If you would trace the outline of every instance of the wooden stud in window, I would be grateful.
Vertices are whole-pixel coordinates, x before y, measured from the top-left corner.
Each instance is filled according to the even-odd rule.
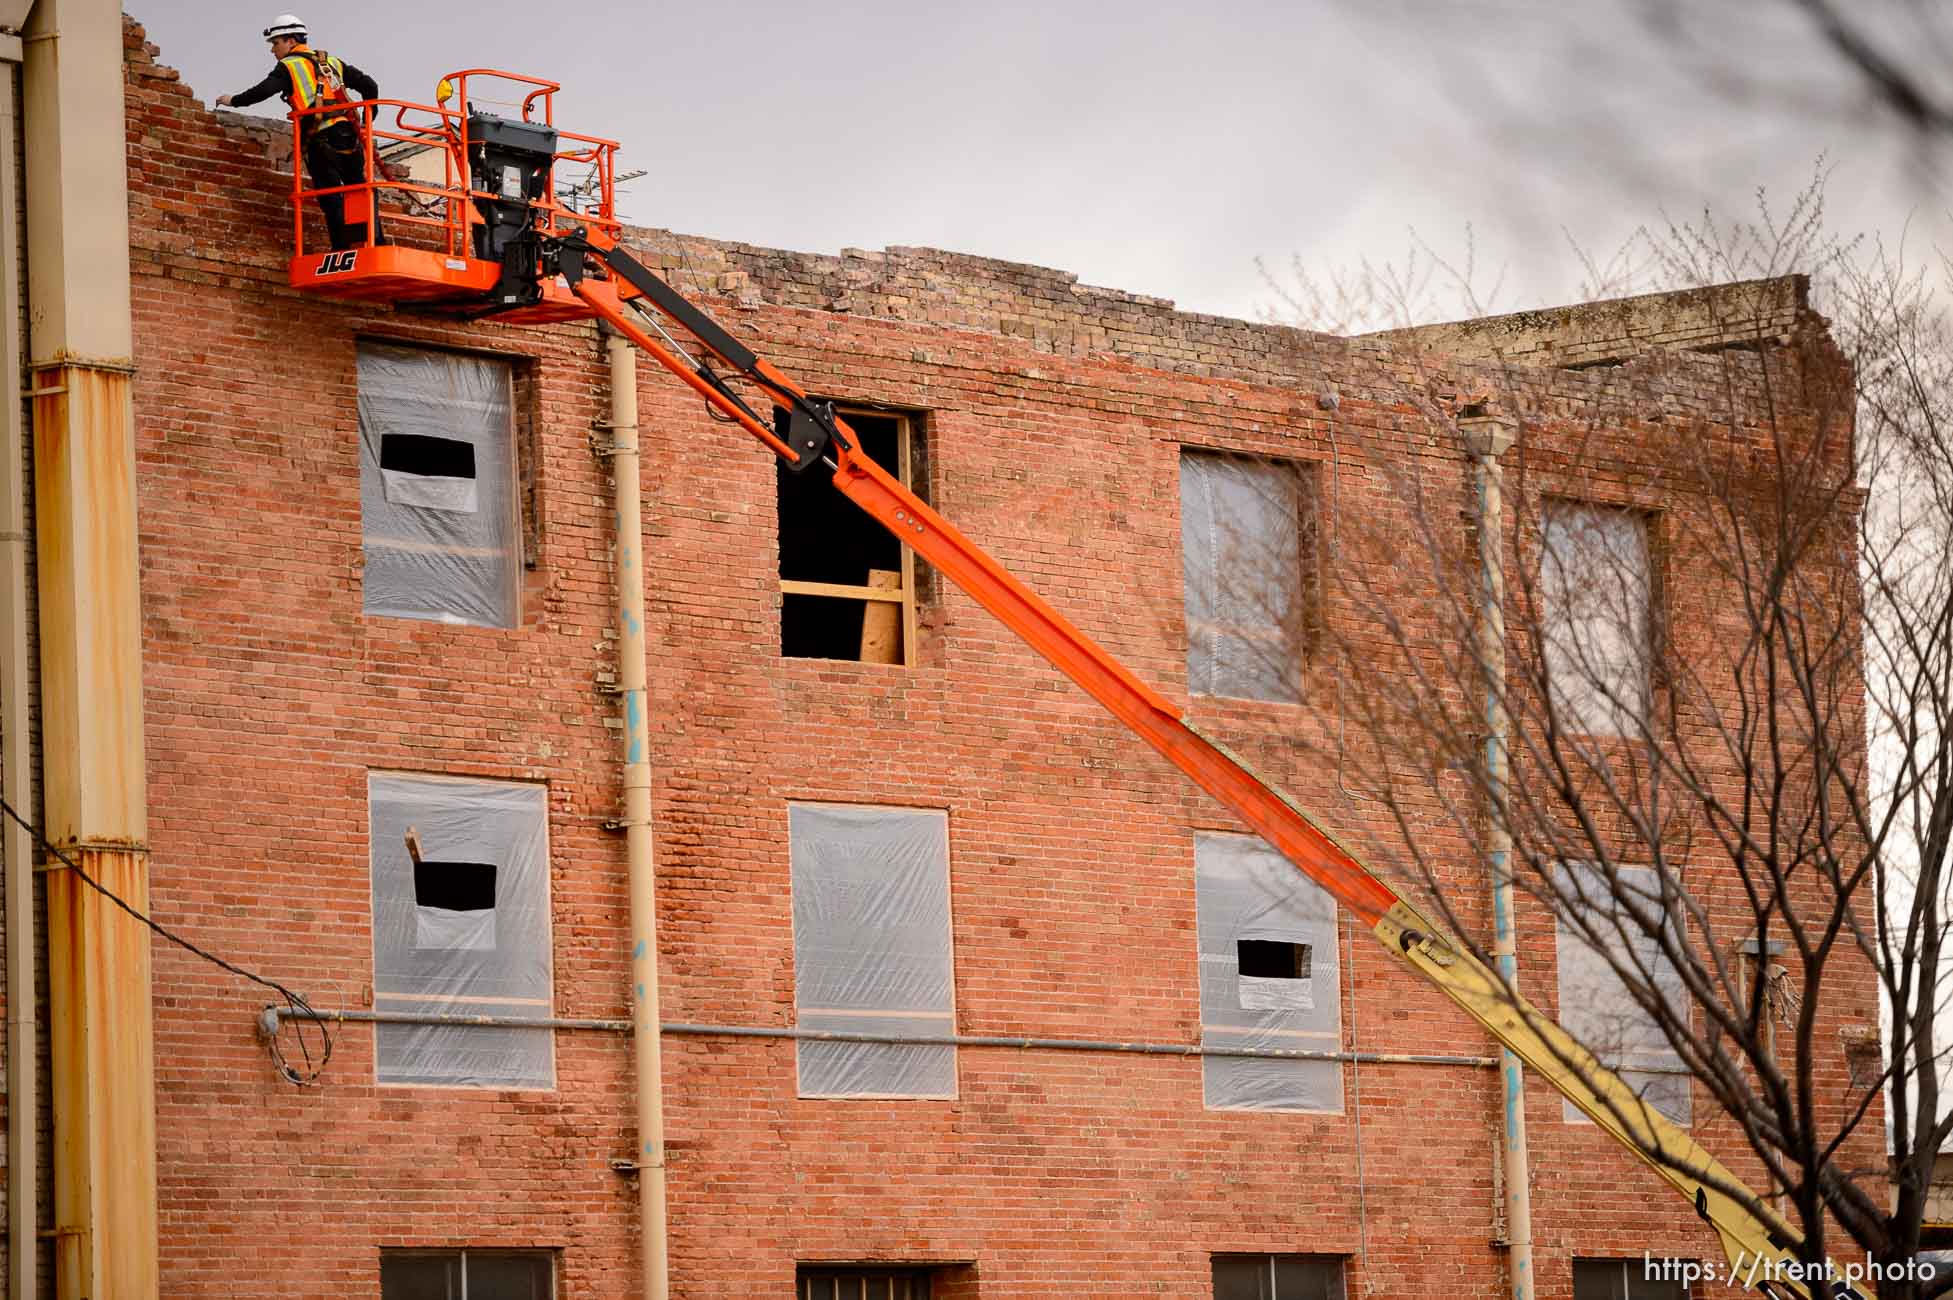
[[[893,604],[900,603],[903,598],[902,593],[892,590],[881,590],[864,586],[783,579],[779,583],[782,594],[821,596],[855,600],[887,602]]]
[[[864,603],[862,632],[859,660],[864,663],[896,664],[904,661],[905,642],[902,636],[903,609],[892,603],[872,600]],[[912,603],[906,597],[902,574],[894,571],[871,569],[868,574],[868,585],[872,588],[893,592],[902,597],[904,608]]]

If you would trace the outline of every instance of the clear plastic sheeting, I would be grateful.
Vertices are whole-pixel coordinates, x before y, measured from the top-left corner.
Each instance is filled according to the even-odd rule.
[[[1561,920],[1556,935],[1560,1024],[1640,1093],[1653,1108],[1680,1125],[1690,1123],[1690,1078],[1653,1017],[1638,1006],[1605,955]],[[1660,953],[1655,938],[1643,933],[1612,896],[1600,869],[1588,863],[1565,863],[1561,869],[1569,875],[1564,887],[1575,895],[1611,951],[1650,974],[1655,988],[1671,1006],[1686,1006],[1686,996],[1678,970]],[[1622,889],[1642,908],[1660,907],[1657,876],[1652,868],[1618,868]],[[1563,1111],[1568,1122],[1589,1122],[1569,1101]]]
[[[1341,1049],[1337,925],[1335,900],[1259,838],[1205,832],[1195,836],[1196,897],[1203,1048],[1335,1052]],[[1340,1062],[1270,1058],[1203,1056],[1205,1105],[1217,1109],[1336,1111],[1342,1108],[1342,1078]],[[1281,978],[1241,975],[1242,942],[1307,946],[1307,962],[1295,962],[1296,974]]]
[[[1294,702],[1300,699],[1302,564],[1300,537],[1300,482],[1293,465],[1214,453],[1184,451],[1180,463],[1185,618],[1188,631],[1188,689],[1191,694]]]
[[[1650,669],[1650,566],[1646,517],[1626,509],[1557,502],[1547,504],[1542,521],[1541,599],[1543,608],[1541,647],[1553,705],[1563,730],[1580,735],[1637,736],[1647,712]]]
[[[368,344],[358,350],[358,388],[364,550],[364,610],[367,614],[499,627],[515,625],[520,535],[514,457],[512,373],[507,362],[461,354]]]
[[[376,1010],[431,1015],[549,1018],[552,1004],[546,790],[543,786],[376,773],[368,777],[375,958],[374,983]],[[546,1029],[453,1025],[377,1024],[377,1076],[380,1083],[533,1088],[554,1087],[552,1031]],[[410,827],[418,836],[422,860],[417,867],[405,841]]]
[[[947,815],[939,811],[793,803],[789,808],[793,903],[796,1019],[801,1029],[897,1035],[943,1035],[955,1033],[949,895]],[[805,1041],[798,1042],[799,1095],[807,1097],[953,1098],[956,1094],[955,1049],[951,1046]]]

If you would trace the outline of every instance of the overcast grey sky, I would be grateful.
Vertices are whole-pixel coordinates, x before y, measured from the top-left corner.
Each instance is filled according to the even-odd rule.
[[[620,167],[648,169],[621,205],[635,223],[810,252],[920,244],[1064,269],[1093,284],[1173,299],[1182,309],[1253,318],[1273,300],[1254,259],[1284,268],[1292,255],[1321,270],[1403,257],[1412,231],[1455,256],[1471,223],[1484,285],[1505,277],[1497,305],[1511,309],[1572,300],[1580,275],[1562,230],[1593,251],[1610,252],[1639,222],[1700,211],[1746,212],[1759,185],[1787,199],[1829,154],[1833,224],[1895,231],[1911,217],[1915,248],[1938,238],[1946,205],[1887,123],[1863,120],[1800,21],[1758,19],[1765,0],[1728,0],[1729,22],[1677,48],[1631,16],[1636,0],[1575,0],[1552,6],[1517,0],[1233,0],[1209,6],[1012,0],[984,5],[878,0],[653,6],[641,0],[426,5],[343,0],[331,7],[297,5],[318,44],[376,76],[384,97],[426,100],[442,71],[495,66],[559,80],[558,124],[623,141]],[[206,102],[254,83],[271,65],[259,32],[282,8],[255,0],[128,0],[162,55]],[[1758,96],[1707,85],[1753,59],[1775,87]]]

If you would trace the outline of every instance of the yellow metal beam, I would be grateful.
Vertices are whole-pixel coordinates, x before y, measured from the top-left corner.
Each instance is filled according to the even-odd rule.
[[[1747,1192],[1747,1184],[1682,1129],[1655,1110],[1624,1080],[1536,1007],[1501,984],[1499,977],[1410,906],[1400,901],[1376,924],[1374,935],[1384,946],[1433,983],[1594,1122],[1637,1155],[1696,1208],[1696,1214],[1717,1232],[1730,1269],[1728,1276],[1775,1295],[1823,1300],[1864,1300],[1862,1291],[1802,1279],[1801,1235],[1753,1195],[1754,1206],[1730,1193]],[[1832,1264],[1835,1279],[1847,1274]]]

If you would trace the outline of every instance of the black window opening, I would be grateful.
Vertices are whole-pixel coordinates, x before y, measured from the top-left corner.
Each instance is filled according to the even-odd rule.
[[[381,435],[380,464],[391,500],[421,507],[473,513],[478,499],[475,483],[477,476],[475,446],[465,439],[428,435],[386,432]]]
[[[491,863],[428,861],[416,861],[414,865],[415,899],[417,906],[460,912],[490,911],[495,906],[497,867]]]
[[[779,569],[782,596],[781,647],[782,656],[905,665],[915,663],[917,573],[913,555],[890,531],[834,488],[831,474],[818,467],[797,475],[781,464],[778,469]],[[903,413],[840,411],[870,459],[912,488],[918,480],[919,449],[914,418]]]
[[[445,1251],[390,1250],[382,1252],[380,1266],[381,1300],[554,1300],[554,1252],[449,1250]]]
[[[910,1267],[863,1266],[801,1266],[797,1272],[796,1300],[929,1300],[931,1269]]]
[[[1214,1300],[1345,1300],[1344,1263],[1341,1257],[1314,1255],[1216,1255],[1212,1257]]]
[[[1283,941],[1253,940],[1238,940],[1237,951],[1240,974],[1245,977],[1285,980],[1307,980],[1311,978],[1312,950],[1309,944]]]

